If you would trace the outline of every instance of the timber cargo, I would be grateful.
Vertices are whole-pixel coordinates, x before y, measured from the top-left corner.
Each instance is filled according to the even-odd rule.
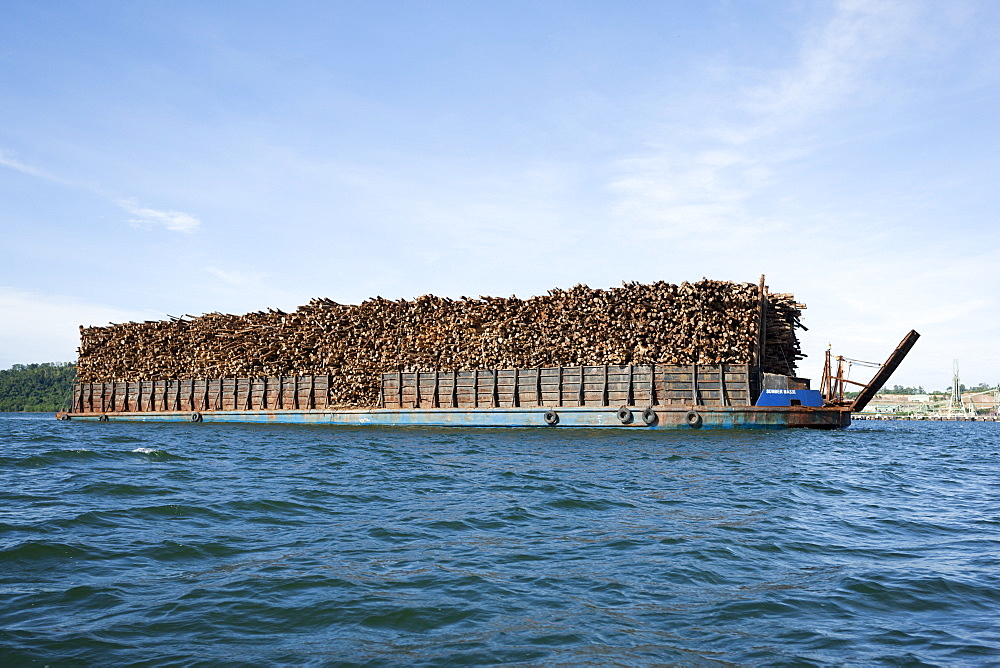
[[[240,316],[218,314],[81,329],[78,374],[70,410],[59,418],[302,423],[371,425],[710,428],[846,427],[858,405],[843,400],[845,377],[833,369],[829,355],[820,390],[795,375],[795,364],[802,357],[796,335],[803,307],[789,294],[769,294],[762,277],[759,284],[710,281],[679,285],[630,283],[607,291],[579,286],[524,300],[512,297],[451,300],[426,295],[411,301],[374,299],[353,306],[317,299],[291,313],[273,310]],[[895,368],[917,336],[913,331],[873,381]]]

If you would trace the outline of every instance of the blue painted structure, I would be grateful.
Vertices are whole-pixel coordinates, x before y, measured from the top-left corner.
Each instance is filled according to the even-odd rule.
[[[792,389],[763,389],[754,405],[758,406],[796,406],[821,407],[825,404],[822,395],[818,390]]]

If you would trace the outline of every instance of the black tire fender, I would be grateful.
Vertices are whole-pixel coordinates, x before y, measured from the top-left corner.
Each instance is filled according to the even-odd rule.
[[[631,424],[634,418],[632,411],[626,406],[621,406],[617,411],[616,415],[622,424]]]
[[[641,416],[644,423],[648,426],[653,425],[657,420],[657,416],[653,407],[649,406],[643,411]]]
[[[558,424],[559,420],[559,416],[557,412],[551,409],[546,411],[543,417],[546,424],[550,425],[554,425]]]
[[[685,416],[685,421],[688,426],[692,428],[701,428],[703,424],[703,420],[701,416],[698,412],[694,411],[689,411]]]
[[[203,420],[202,415],[198,412],[192,412],[189,418],[191,422],[202,422]]]

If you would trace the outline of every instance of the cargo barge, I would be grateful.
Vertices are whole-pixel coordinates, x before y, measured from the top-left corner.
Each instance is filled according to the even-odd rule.
[[[697,429],[772,429],[793,428],[840,429],[850,425],[852,412],[861,410],[897,367],[920,335],[911,331],[867,385],[847,379],[842,358],[827,357],[820,389],[811,389],[809,380],[771,371],[765,366],[767,299],[762,277],[754,307],[755,331],[745,333],[751,363],[618,364],[451,370],[398,370],[351,382],[371,390],[369,405],[344,405],[342,375],[305,373],[216,378],[190,378],[76,383],[69,412],[59,413],[57,418],[103,421],[163,421],[263,423],[295,423],[321,425],[380,426]],[[845,383],[863,388],[853,401],[844,400]]]
[[[584,427],[666,429],[769,429],[792,428],[839,429],[850,425],[852,412],[862,409],[887,380],[920,335],[911,331],[854,401],[844,401],[844,383],[852,383],[828,359],[821,390],[811,390],[807,379],[763,373],[747,365],[732,364],[624,366],[590,366],[448,372],[399,372],[382,374],[378,407],[350,409],[336,407],[329,376],[307,376],[89,383],[74,385],[71,411],[58,414],[59,419],[323,424],[338,425],[493,427]]]

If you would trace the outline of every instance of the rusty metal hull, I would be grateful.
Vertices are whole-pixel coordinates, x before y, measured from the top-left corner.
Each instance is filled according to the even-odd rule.
[[[264,423],[360,426],[498,427],[671,429],[781,429],[790,428],[843,429],[851,423],[851,414],[848,409],[836,407],[813,408],[807,407],[681,406],[655,407],[655,416],[643,413],[643,407],[631,407],[626,416],[618,409],[606,407],[510,408],[373,409],[237,411],[67,413],[58,414],[60,418],[99,421],[126,421]]]

